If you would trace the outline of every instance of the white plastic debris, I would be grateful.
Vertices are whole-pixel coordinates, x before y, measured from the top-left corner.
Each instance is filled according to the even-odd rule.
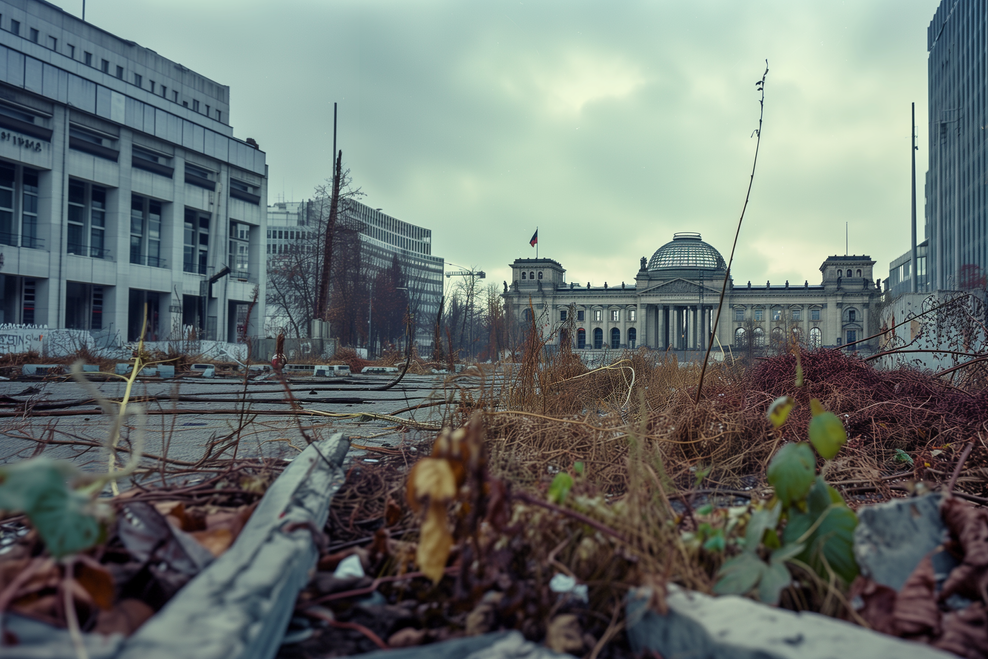
[[[560,594],[566,594],[580,601],[588,602],[588,587],[584,584],[578,584],[574,577],[560,573],[558,573],[551,578],[549,586],[551,591]]]
[[[359,556],[353,554],[343,559],[338,565],[333,576],[338,579],[361,578],[365,575]]]

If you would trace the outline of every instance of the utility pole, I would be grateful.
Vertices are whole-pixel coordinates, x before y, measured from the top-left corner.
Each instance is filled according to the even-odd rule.
[[[911,278],[910,291],[915,294],[918,290],[917,224],[916,191],[916,152],[917,148],[916,141],[915,110],[915,104],[913,101],[912,106],[912,118],[911,129],[912,137],[911,160]]]

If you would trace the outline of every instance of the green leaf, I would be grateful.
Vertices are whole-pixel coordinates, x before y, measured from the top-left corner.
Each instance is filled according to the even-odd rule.
[[[894,460],[897,462],[906,463],[912,466],[914,462],[913,458],[906,452],[900,448],[896,448],[894,456]]]
[[[786,545],[804,543],[806,547],[797,557],[809,565],[823,578],[829,578],[827,566],[847,583],[851,583],[859,571],[853,552],[853,535],[858,520],[855,513],[847,507],[839,493],[818,477],[808,495],[806,513],[790,508],[790,517],[782,537]]]
[[[808,444],[803,443],[784,445],[776,454],[771,461],[767,471],[767,480],[774,487],[776,495],[787,508],[795,500],[799,500],[806,496],[813,484],[815,468],[815,458]]]
[[[765,508],[758,509],[753,512],[747,526],[745,540],[745,546],[747,550],[754,551],[761,542],[766,530],[777,526],[781,512],[782,503],[778,501],[771,509]]]
[[[741,554],[725,562],[717,573],[719,578],[713,589],[714,593],[718,595],[743,595],[752,590],[761,578],[763,573],[769,567],[753,553],[745,551]]]
[[[795,557],[802,553],[805,548],[804,544],[795,543],[783,546],[773,551],[771,555],[770,562],[773,563],[782,563]]]
[[[767,414],[768,420],[777,428],[784,424],[795,403],[794,399],[789,396],[783,396],[775,399],[768,409]]]
[[[762,574],[759,582],[758,595],[759,599],[764,603],[772,605],[778,605],[782,591],[791,584],[792,580],[789,572],[784,563],[779,562],[766,566]]]
[[[578,461],[574,463],[574,471],[577,475],[582,476],[585,471],[585,465],[583,461]]]
[[[714,509],[713,505],[708,503],[702,506],[696,510],[696,515],[710,515]]]
[[[86,496],[73,490],[69,483],[79,474],[70,463],[42,458],[36,458],[0,468],[0,508],[13,512],[24,512],[52,555],[58,558],[90,548],[104,539],[106,528],[104,521],[109,518],[108,512],[104,512]]]
[[[809,438],[814,447],[821,457],[828,460],[833,458],[847,441],[847,436],[843,425],[835,414],[828,411],[813,416],[809,424]]]
[[[548,498],[550,502],[560,504],[566,499],[574,483],[573,479],[568,473],[560,472],[554,478],[550,486],[548,493]]]
[[[710,533],[708,538],[702,545],[703,549],[709,552],[723,552],[726,545],[723,530],[718,528]]]

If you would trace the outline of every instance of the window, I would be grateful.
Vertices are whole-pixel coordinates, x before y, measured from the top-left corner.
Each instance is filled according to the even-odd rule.
[[[139,87],[142,87],[142,76],[139,74],[134,73],[134,84]]]
[[[247,279],[249,270],[249,248],[250,226],[244,223],[235,221],[231,221],[230,225],[229,258],[228,262],[232,271],[231,276],[240,279]]]
[[[755,309],[754,312],[754,321],[759,322],[763,321],[764,317],[764,310],[762,309]]]
[[[102,319],[104,290],[102,286],[69,281],[66,285],[65,314],[65,325],[67,329],[97,330],[102,329]]]
[[[535,276],[534,271],[531,271],[529,274],[529,279],[535,279]]]
[[[153,81],[149,81],[150,92],[153,94],[155,93],[155,89],[156,83]]]
[[[754,343],[755,347],[763,347],[765,341],[763,328],[759,327],[755,327],[753,333]]]
[[[196,112],[200,111],[199,110],[199,101],[197,100],[193,100],[193,110]]]
[[[208,117],[210,113],[210,107],[207,103],[207,105],[205,105],[205,112],[204,114]]]
[[[526,280],[527,278],[527,273],[523,271],[522,274],[522,280]]]
[[[541,280],[543,279],[543,272],[541,271],[539,271],[537,275],[538,279]]]
[[[822,331],[818,327],[814,327],[810,329],[809,336],[809,346],[814,349],[821,347],[822,343]]]
[[[13,35],[20,36],[20,22],[15,20],[10,20],[10,30]]]
[[[39,43],[39,32],[38,30],[34,28],[30,28],[30,40],[35,43]]]
[[[602,310],[598,309],[594,309],[596,310],[593,310],[593,318],[594,322],[601,322],[602,320]]]
[[[777,350],[783,348],[785,345],[785,333],[781,327],[774,327],[771,332],[770,337],[772,347]]]
[[[582,322],[585,320],[585,311],[583,310],[578,310],[577,313],[577,321]]]
[[[216,114],[216,119],[217,121],[221,121],[221,111],[217,109]]]
[[[747,343],[746,332],[745,328],[740,327],[736,329],[734,336],[734,343],[735,347],[742,348],[747,347]]]
[[[852,277],[852,272],[849,268],[846,272],[846,276],[849,278]]]
[[[165,85],[161,85],[161,95],[163,98],[166,97],[167,93],[167,88]]]
[[[593,347],[596,349],[601,349],[603,346],[603,332],[601,328],[595,328],[593,335]]]
[[[560,310],[560,321],[566,321],[567,317],[567,311],[565,310]]]
[[[612,349],[616,349],[620,348],[620,328],[612,328],[611,333],[610,346]]]
[[[124,78],[124,74],[125,72],[123,67],[118,65],[116,68],[116,77],[122,80]]]
[[[153,267],[166,267],[161,255],[162,202],[134,194],[132,198],[131,210],[130,245],[130,263],[146,265]]]
[[[70,44],[67,46],[70,58],[74,59],[75,53],[75,46]]]
[[[57,50],[57,46],[58,42],[57,38],[53,37],[54,36],[49,36],[49,48],[53,50]]]
[[[852,329],[846,331],[846,344],[854,344],[857,340],[856,335],[857,331]],[[851,346],[851,349],[856,351],[858,346]]]
[[[791,309],[791,319],[796,322],[801,321],[801,309],[797,308],[793,308],[795,309]]]
[[[629,309],[627,313],[629,322],[635,322],[636,320],[636,309]]]
[[[777,307],[774,309],[772,309],[772,320],[778,322],[782,320],[782,309]]]
[[[107,258],[109,252],[105,249],[106,207],[106,189],[79,180],[69,179],[67,253],[101,259]]]
[[[613,322],[618,322],[620,319],[620,310],[616,309],[612,309],[610,313],[610,320]]]
[[[210,214],[186,208],[184,222],[184,251],[183,268],[185,272],[196,273],[203,275],[207,274]]]
[[[862,271],[861,269],[857,269],[856,272],[856,276],[860,278],[861,276],[862,278]]]
[[[744,322],[745,311],[743,308],[734,308],[734,322]]]
[[[820,322],[820,309],[810,309],[810,320],[814,322]]]
[[[32,169],[0,163],[0,244],[33,248],[41,248],[42,244],[38,237],[38,192],[39,172]]]
[[[636,340],[637,334],[635,328],[630,328],[627,335],[628,345],[629,349],[635,349],[636,345]]]
[[[86,52],[84,52],[84,63],[89,66],[93,66],[93,58],[92,53]]]
[[[847,321],[848,323],[852,323],[856,322],[856,311],[853,309],[851,309],[847,311]]]
[[[586,349],[586,330],[583,328],[579,328],[577,331],[577,349]]]
[[[105,73],[109,73],[110,66],[110,62],[106,59],[102,59],[101,66],[101,70]]]

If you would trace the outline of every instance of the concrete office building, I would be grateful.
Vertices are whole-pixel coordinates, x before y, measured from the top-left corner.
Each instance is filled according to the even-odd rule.
[[[985,129],[988,53],[988,6],[981,0],[942,0],[928,28],[929,142],[929,167],[926,177],[926,236],[928,240],[928,268],[931,290],[984,289],[984,275],[988,267],[988,216],[986,197],[988,134]]]
[[[592,286],[566,282],[564,267],[552,259],[516,259],[512,265],[512,284],[505,283],[504,297],[510,318],[524,322],[530,321],[530,303],[537,315],[537,325],[554,346],[568,341],[575,349],[632,349],[642,346],[660,350],[689,351],[705,350],[712,329],[726,267],[724,257],[696,233],[676,233],[672,241],[657,249],[650,259],[643,258],[631,284]],[[844,345],[864,339],[877,331],[872,314],[882,292],[872,276],[874,261],[867,256],[830,256],[821,264],[822,283],[747,285],[729,284],[716,336],[720,346],[745,347],[750,340],[756,347],[784,347],[792,338],[811,348]],[[873,340],[854,349],[872,350],[877,343]]]
[[[0,0],[0,279],[0,322],[86,330],[127,341],[139,338],[145,304],[149,311],[148,339],[166,339],[190,327],[199,328],[201,337],[236,342],[256,287],[259,296],[247,332],[256,336],[263,325],[266,283],[264,277],[266,186],[265,154],[252,142],[235,139],[229,121],[229,88],[134,43],[113,35],[41,0]]]

